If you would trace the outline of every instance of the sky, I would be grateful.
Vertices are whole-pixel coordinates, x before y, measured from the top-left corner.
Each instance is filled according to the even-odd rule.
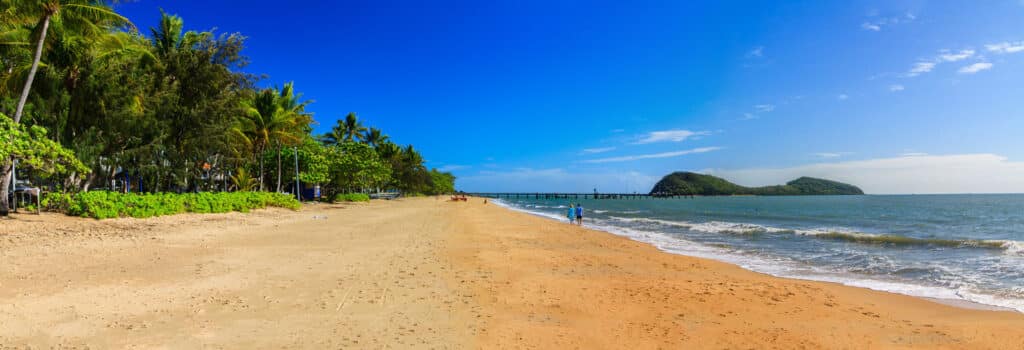
[[[324,132],[348,112],[355,112],[368,124],[382,129],[397,143],[412,144],[423,153],[429,167],[454,172],[458,189],[473,192],[647,192],[660,177],[677,170],[714,174],[744,185],[776,185],[801,176],[822,177],[856,184],[869,193],[1024,193],[1024,21],[1024,0],[956,1],[891,0],[881,1],[386,1],[317,1],[294,3],[263,1],[137,1],[115,5],[145,34],[156,24],[161,10],[182,16],[188,29],[247,35],[245,54],[252,61],[245,71],[263,75],[260,86],[279,86],[290,81],[311,103],[316,132]]]

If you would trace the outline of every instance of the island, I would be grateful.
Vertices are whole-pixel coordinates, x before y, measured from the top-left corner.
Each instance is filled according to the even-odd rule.
[[[854,185],[823,179],[808,177],[801,177],[782,185],[758,187],[745,187],[715,176],[690,172],[674,172],[662,178],[650,191],[650,195],[657,196],[699,195],[708,196],[749,195],[777,196],[782,195],[864,195],[863,191]]]

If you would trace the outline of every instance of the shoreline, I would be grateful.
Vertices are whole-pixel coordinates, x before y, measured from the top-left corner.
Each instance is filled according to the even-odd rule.
[[[710,254],[695,254],[696,252],[679,251],[663,247],[656,242],[640,239],[623,232],[617,232],[615,227],[594,226],[584,223],[584,228],[614,235],[649,245],[665,253],[703,259],[708,259],[732,265],[745,270],[778,278],[839,284],[844,286],[908,296],[943,304],[972,310],[1007,311],[1024,314],[1024,311],[1015,309],[1011,307],[984,303],[967,299],[963,297],[954,298],[930,296],[922,293],[916,294],[893,289],[875,288],[855,282],[882,282],[877,280],[852,278],[845,282],[843,278],[830,279],[808,276],[776,274],[743,265],[734,260]],[[555,218],[547,214],[513,206],[499,199],[492,201],[497,205],[514,212],[522,213],[560,223],[565,223],[559,218]],[[897,282],[915,286],[930,288],[937,288],[954,294],[957,292],[940,287],[933,287],[910,284],[906,282]],[[660,235],[665,235],[660,233],[654,233]]]
[[[498,328],[511,327],[514,334],[552,333],[558,334],[529,344],[544,348],[572,347],[783,348],[924,348],[928,349],[1013,348],[1024,342],[1024,314],[1014,311],[981,310],[917,297],[828,282],[779,277],[749,270],[731,263],[663,251],[654,245],[612,233],[555,222],[543,216],[511,209],[487,210],[478,198],[456,210],[463,212],[460,220],[478,223],[471,229],[480,235],[476,263],[505,277],[490,277],[489,290],[499,314],[511,314],[560,322],[502,322]],[[525,295],[545,296],[540,304],[505,305]],[[503,291],[505,284],[535,286],[531,291]],[[498,345],[512,337],[505,331],[489,337]],[[544,343],[567,338],[575,342]],[[580,323],[593,329],[580,330]]]

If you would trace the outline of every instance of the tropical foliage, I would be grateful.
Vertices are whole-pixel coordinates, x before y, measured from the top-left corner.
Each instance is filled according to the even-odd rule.
[[[0,185],[0,213],[8,206],[8,193],[14,159],[18,159],[18,176],[50,191],[69,194],[70,198],[92,198],[99,195],[77,196],[96,189],[125,193],[180,193],[260,191],[313,193],[310,188],[320,185],[327,199],[337,194],[396,190],[410,195],[454,192],[454,176],[426,169],[422,156],[413,146],[396,144],[381,129],[370,127],[355,113],[349,113],[323,135],[313,135],[313,115],[305,110],[312,101],[303,99],[293,83],[267,88],[256,75],[242,72],[249,60],[243,53],[246,38],[240,34],[187,30],[183,18],[162,12],[157,26],[144,35],[105,2],[94,0],[0,0],[0,112],[8,116],[0,116]]]

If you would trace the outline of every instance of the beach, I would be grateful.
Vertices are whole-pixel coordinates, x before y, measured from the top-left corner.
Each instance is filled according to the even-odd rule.
[[[754,272],[727,263],[663,252],[645,243],[483,203],[479,197],[460,203],[426,197],[356,204],[307,205],[301,210],[267,209],[245,214],[186,214],[147,219],[91,220],[53,214],[17,216],[0,224],[0,347],[179,348],[569,348],[592,349],[704,348],[809,349],[827,348],[1012,349],[1024,345],[1024,314],[1013,311],[975,310],[908,296],[829,283],[780,278]]]

